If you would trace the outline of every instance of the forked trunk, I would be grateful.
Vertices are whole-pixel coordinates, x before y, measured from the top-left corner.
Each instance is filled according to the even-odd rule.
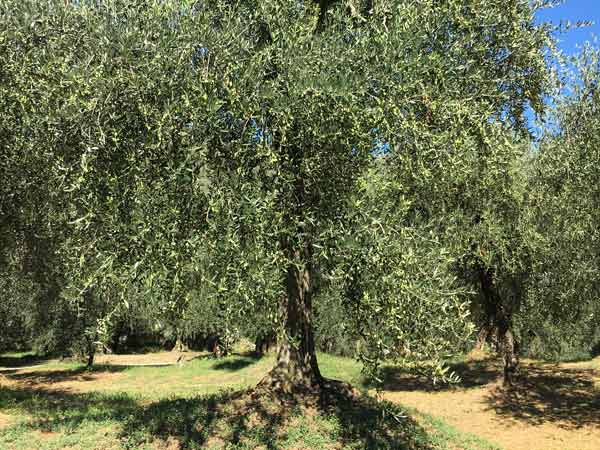
[[[490,333],[497,333],[498,345],[498,349],[502,356],[503,360],[503,377],[504,385],[511,386],[513,382],[513,377],[517,373],[519,362],[513,334],[511,330],[512,325],[511,312],[501,302],[494,284],[494,280],[493,273],[488,269],[480,268],[480,281],[485,303],[484,307],[487,323],[483,326],[491,325],[486,338],[490,336]]]
[[[314,341],[311,292],[312,284],[312,269],[310,264],[309,249],[293,253],[296,261],[303,260],[301,267],[295,264],[290,264],[286,275],[287,295],[282,301],[282,311],[284,318],[284,332],[279,342],[276,363],[274,368],[260,384],[288,393],[317,388],[321,385],[323,380],[318,367]]]

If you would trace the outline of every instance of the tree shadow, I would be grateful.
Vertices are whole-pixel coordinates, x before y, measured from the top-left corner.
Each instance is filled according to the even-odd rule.
[[[258,362],[261,358],[257,356],[253,355],[234,355],[226,358],[220,361],[213,365],[213,369],[232,372],[241,370],[254,364]]]
[[[529,366],[522,368],[522,373],[515,384],[509,389],[498,387],[492,389],[487,399],[491,408],[500,416],[511,418],[537,425],[549,422],[556,422],[558,426],[568,429],[576,429],[586,425],[600,426],[600,389],[594,385],[594,369],[570,368],[554,368],[534,366]]]
[[[83,366],[70,369],[42,370],[26,371],[18,371],[16,370],[2,373],[8,378],[19,382],[34,388],[38,385],[72,381],[94,381],[100,375],[104,373],[115,373],[127,370],[128,366],[98,365],[88,368]]]
[[[458,383],[433,383],[430,377],[421,370],[392,366],[387,366],[382,369],[383,390],[391,391],[415,391],[432,392],[456,389],[467,389],[479,387],[496,381],[502,375],[502,369],[500,363],[492,358],[487,358],[480,360],[472,360],[464,362],[453,363],[449,365],[450,372],[454,372],[460,379]]]
[[[26,423],[27,428],[46,432],[75,429],[83,423],[91,421],[102,422],[109,419],[118,420],[125,420],[127,416],[134,413],[139,407],[132,397],[121,394],[80,393],[74,394],[69,391],[39,387],[32,388],[24,387],[0,386],[0,404],[4,410],[16,409],[31,416],[31,420]]]
[[[319,440],[323,436],[345,448],[359,448],[367,450],[394,449],[408,449],[433,450],[428,434],[412,419],[405,416],[400,407],[387,403],[379,403],[369,396],[353,397],[340,393],[333,399],[314,405],[310,411],[300,404],[265,395],[254,395],[253,391],[225,392],[191,398],[166,399],[143,406],[128,394],[79,393],[43,386],[32,387],[0,386],[0,404],[5,411],[18,410],[30,416],[28,421],[13,426],[44,432],[72,433],[92,422],[115,421],[118,425],[120,441],[124,448],[133,448],[157,441],[175,441],[180,449],[205,448],[219,443],[249,448],[278,449],[296,439],[312,434]],[[307,441],[299,441],[308,444],[300,448],[313,448]]]
[[[163,400],[153,404],[129,417],[124,425],[123,434],[132,446],[149,443],[156,437],[164,441],[175,438],[183,449],[192,448],[203,448],[218,442],[230,444],[243,444],[245,448],[263,448],[267,450],[281,449],[282,442],[289,442],[291,435],[316,433],[319,439],[319,423],[326,421],[337,424],[328,437],[344,448],[359,448],[367,450],[394,449],[414,449],[429,450],[433,448],[427,433],[411,418],[407,417],[398,406],[385,402],[378,403],[372,397],[364,396],[358,399],[341,394],[332,400],[314,405],[314,409],[308,411],[305,407],[293,400],[282,400],[266,395],[255,395],[250,391],[240,392],[222,392],[214,395],[185,399]],[[312,421],[307,427],[301,423],[308,416]]]
[[[49,358],[36,355],[32,354],[25,354],[18,356],[0,356],[0,369],[5,368],[15,368],[33,366],[41,365],[48,362]]]

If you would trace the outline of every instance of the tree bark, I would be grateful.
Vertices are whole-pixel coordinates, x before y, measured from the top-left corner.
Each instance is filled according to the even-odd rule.
[[[480,268],[480,281],[485,303],[484,308],[487,322],[484,326],[489,326],[488,337],[490,332],[496,332],[498,340],[498,351],[502,355],[503,363],[503,384],[510,387],[513,383],[513,377],[517,373],[519,363],[514,337],[512,330],[511,309],[507,309],[502,303],[499,298],[494,283],[494,278],[493,273],[488,269]]]
[[[272,351],[275,347],[276,343],[276,336],[274,332],[269,332],[264,334],[260,334],[255,340],[255,351],[256,355],[261,356]]]
[[[480,329],[477,336],[475,346],[475,350],[479,351],[483,350],[491,331],[491,326],[487,323],[485,323]]]
[[[87,362],[86,367],[89,369],[91,369],[93,365],[94,361],[95,354],[92,350],[90,353],[89,351],[87,358]]]
[[[321,386],[323,380],[318,366],[314,342],[312,300],[312,268],[310,262],[310,249],[307,245],[303,250],[294,252],[292,260],[301,264],[291,263],[287,269],[286,280],[286,286],[287,294],[282,302],[282,311],[284,318],[284,331],[279,341],[276,363],[274,368],[260,384],[269,386],[275,390],[291,393],[306,390],[312,390]]]
[[[506,386],[513,386],[514,376],[518,370],[519,361],[516,349],[517,348],[513,334],[511,330],[510,322],[507,318],[502,317],[499,322],[499,335],[504,366],[503,369],[504,374],[503,383]]]
[[[177,336],[176,342],[173,348],[172,347],[172,352],[187,352],[188,350],[186,345],[184,344],[182,339],[181,336]]]

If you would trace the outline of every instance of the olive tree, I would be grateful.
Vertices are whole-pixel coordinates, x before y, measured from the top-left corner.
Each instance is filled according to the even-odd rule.
[[[276,365],[261,385],[286,391],[323,387],[314,344],[313,305],[317,284],[349,279],[344,309],[365,341],[364,361],[375,364],[385,357],[440,359],[463,339],[467,328],[465,299],[445,268],[455,260],[432,235],[441,229],[447,236],[464,228],[463,214],[449,195],[467,189],[482,167],[495,164],[494,152],[504,128],[519,128],[527,101],[538,102],[546,67],[542,52],[546,33],[534,25],[532,8],[526,0],[515,0],[507,7],[494,1],[291,1],[133,1],[23,2],[1,1],[0,58],[10,87],[6,95],[25,110],[30,126],[17,139],[36,143],[28,152],[46,152],[53,178],[67,200],[62,214],[69,226],[65,247],[69,288],[77,302],[127,300],[141,282],[159,291],[155,297],[177,305],[193,287],[223,305],[224,320],[249,320],[257,310],[268,317],[280,334]],[[396,202],[391,213],[376,208],[356,213],[369,189],[364,178],[378,157],[376,148],[386,153]],[[152,222],[151,198],[163,199],[156,224]],[[366,279],[354,277],[351,263],[358,257]],[[8,118],[16,123],[23,114],[18,108]]]

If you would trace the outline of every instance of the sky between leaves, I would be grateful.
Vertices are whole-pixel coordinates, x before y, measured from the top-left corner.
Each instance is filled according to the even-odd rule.
[[[578,51],[577,46],[581,46],[586,41],[593,42],[594,36],[600,38],[600,0],[565,0],[564,3],[558,6],[541,10],[536,14],[537,20],[558,24],[562,21],[570,21],[573,25],[579,21],[590,21],[594,22],[592,25],[577,29],[573,29],[559,36],[559,48],[566,54],[572,54]]]

